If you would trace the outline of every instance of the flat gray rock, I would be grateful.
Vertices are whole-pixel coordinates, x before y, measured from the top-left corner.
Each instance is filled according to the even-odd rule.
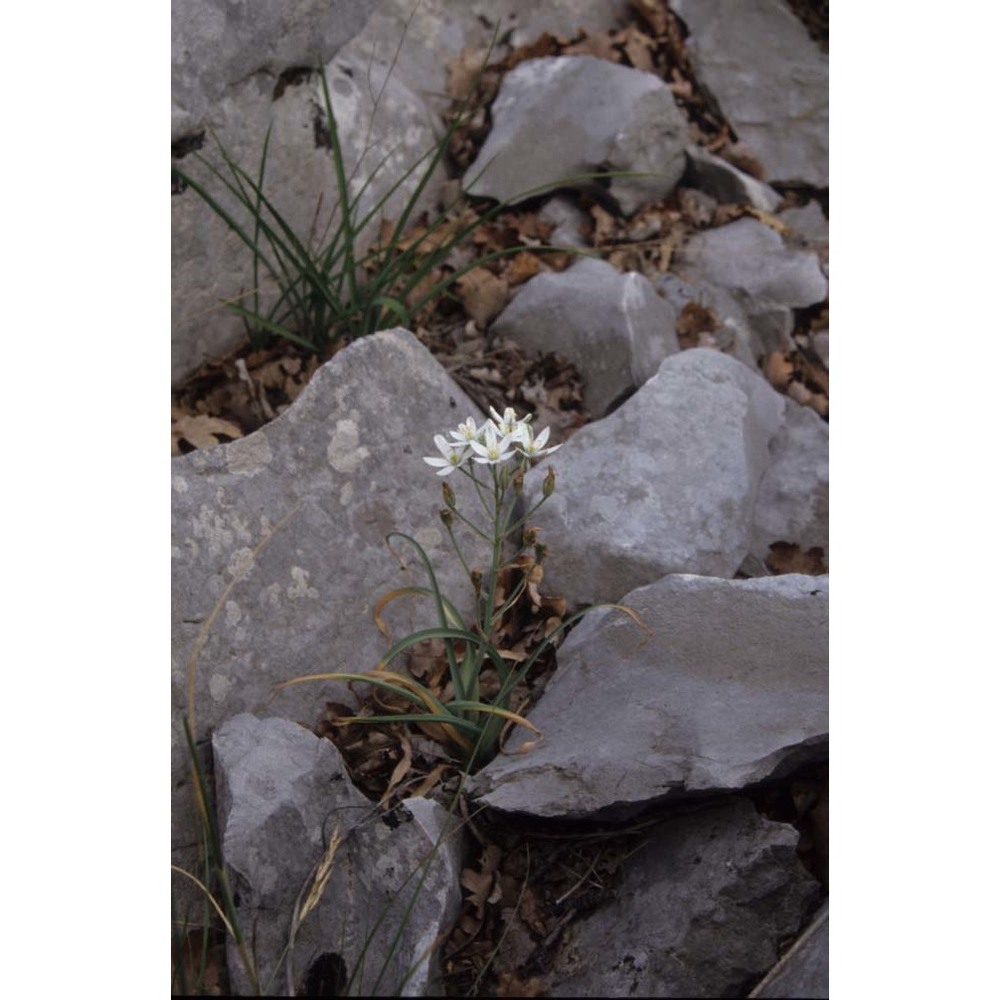
[[[803,761],[825,755],[828,729],[828,577],[789,575],[737,581],[673,575],[627,594],[621,602],[636,612],[653,634],[649,636],[621,612],[601,608],[585,616],[558,651],[558,671],[529,716],[544,738],[530,752],[499,757],[472,779],[471,790],[480,803],[505,812],[564,818],[625,818],[656,802],[693,793],[737,790],[780,774]],[[525,741],[515,736],[506,749],[517,750]]]
[[[483,417],[412,334],[395,329],[351,343],[321,368],[287,412],[247,438],[172,460],[172,559],[173,845],[186,864],[196,842],[181,717],[188,707],[188,660],[198,657],[193,684],[197,740],[202,742],[221,721],[249,710],[314,724],[328,697],[352,703],[343,686],[319,683],[294,686],[269,702],[274,685],[297,676],[336,671],[362,672],[374,667],[387,647],[372,620],[373,603],[391,589],[408,584],[427,584],[414,552],[394,542],[410,568],[405,574],[382,542],[393,529],[411,534],[426,547],[443,587],[463,612],[470,610],[469,587],[436,514],[441,504],[441,481],[421,458],[435,452],[433,437],[471,415]],[[386,610],[395,636],[435,622],[426,602],[402,599]],[[214,610],[215,616],[201,640],[202,627]]]
[[[686,44],[699,83],[713,94],[740,141],[748,147],[764,167],[769,181],[801,182],[821,188],[828,187],[828,59],[814,43],[803,25],[783,0],[675,0],[670,5],[690,29]]]
[[[556,471],[556,490],[532,519],[552,554],[545,565],[545,591],[566,597],[573,605],[617,600],[625,593],[670,573],[692,573],[731,578],[750,550],[757,488],[771,461],[770,446],[782,426],[787,401],[745,365],[712,349],[696,348],[665,358],[655,376],[612,414],[579,430],[562,448],[526,476],[526,496],[537,496],[550,466]]]
[[[752,218],[742,218],[717,228],[695,234],[676,255],[672,270],[695,287],[720,288],[730,293],[743,307],[765,352],[788,349],[793,325],[792,310],[825,301],[829,287],[814,252],[788,246],[777,231]]]
[[[639,178],[614,178],[608,191],[628,215],[645,203],[665,197],[675,186],[684,172],[688,125],[665,82],[653,74],[615,64],[588,55],[527,59],[506,75],[492,107],[493,127],[478,156],[463,176],[463,187],[469,194],[518,203],[530,190],[581,174],[607,170],[643,172],[654,176]],[[566,187],[580,187],[582,182],[567,181]]]
[[[760,998],[798,1000],[824,1000],[829,997],[829,935],[828,904],[824,903],[816,917],[788,952],[768,975],[749,996],[753,1000]]]
[[[334,744],[287,720],[242,714],[223,724],[213,736],[220,836],[241,929],[251,941],[263,996],[316,995],[306,987],[311,978],[340,964],[349,976],[357,970],[350,995],[439,995],[438,962],[427,948],[456,920],[462,899],[458,881],[462,865],[461,835],[443,806],[418,798],[386,815],[354,788]],[[289,936],[294,917],[316,882],[316,873],[330,843],[338,838],[328,881],[317,906]],[[232,938],[228,943],[228,966],[235,995],[257,995]],[[412,898],[413,913],[404,913]]]
[[[637,272],[622,273],[605,261],[583,257],[564,272],[545,272],[533,277],[494,323],[492,334],[509,339],[532,352],[555,352],[571,360],[584,377],[584,404],[593,416],[602,416],[615,401],[636,389],[655,374],[662,359],[679,351],[675,330],[676,315],[672,307],[657,295],[649,280]]]
[[[733,799],[670,819],[650,833],[651,843],[626,862],[626,874],[617,899],[575,926],[553,962],[551,995],[558,997],[662,997],[713,998],[746,996],[748,988],[776,961],[781,941],[797,931],[821,898],[822,888],[807,873],[796,856],[797,835],[792,827],[762,819],[748,800]]]

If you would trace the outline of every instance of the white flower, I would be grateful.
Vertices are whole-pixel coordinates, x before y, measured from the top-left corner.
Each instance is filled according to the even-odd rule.
[[[530,415],[522,420],[517,417],[513,407],[507,407],[502,417],[491,405],[490,413],[496,425],[497,431],[504,436],[514,436],[520,431],[521,427],[526,427],[530,419]]]
[[[460,424],[457,431],[450,431],[451,436],[457,441],[467,444],[473,441],[478,440],[481,429],[476,427],[474,418],[470,416],[467,420]]]
[[[474,461],[481,464],[495,464],[505,461],[514,455],[513,451],[507,450],[512,442],[509,433],[498,438],[497,429],[491,422],[486,424],[483,434],[483,442],[475,441],[470,442],[471,447],[475,453],[472,457]]]
[[[546,449],[544,446],[549,436],[550,428],[545,426],[536,439],[529,425],[524,424],[517,442],[521,453],[526,457],[533,458],[555,452],[562,445],[555,445]]]
[[[442,476],[448,475],[462,464],[468,456],[468,449],[466,445],[448,442],[442,435],[435,435],[434,439],[435,443],[443,457],[423,457],[424,462],[432,466],[441,467],[437,474]]]

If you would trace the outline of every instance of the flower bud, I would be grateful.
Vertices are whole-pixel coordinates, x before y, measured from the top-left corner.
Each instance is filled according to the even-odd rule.
[[[450,510],[443,508],[439,512],[440,519],[447,529],[450,531],[453,523],[453,517]]]
[[[555,489],[555,473],[554,468],[550,467],[543,483],[542,489],[543,497],[546,498],[550,497],[553,493]]]
[[[478,569],[473,569],[470,573],[470,578],[477,596],[480,594],[482,589],[483,575],[482,571]]]
[[[442,491],[445,504],[450,509],[454,509],[456,501],[454,492],[450,485],[446,481],[442,481]]]
[[[521,496],[523,492],[524,470],[523,466],[514,473],[513,480],[513,485],[514,491],[517,496]]]

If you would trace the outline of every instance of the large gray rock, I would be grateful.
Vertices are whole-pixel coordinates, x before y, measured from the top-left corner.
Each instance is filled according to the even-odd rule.
[[[785,418],[780,432],[771,445],[772,461],[759,485],[754,515],[751,554],[762,559],[767,556],[771,543],[781,541],[797,545],[804,551],[817,546],[827,552],[829,547],[829,425],[813,410],[788,399],[785,404]]]
[[[824,903],[817,915],[793,946],[769,974],[749,995],[752,1000],[756,998],[807,1000],[829,998],[829,935],[828,904]]]
[[[213,107],[213,134],[236,162],[256,177],[267,130],[272,129],[263,190],[298,238],[317,247],[332,239],[340,220],[336,178],[325,128],[324,99],[318,77],[286,89],[276,100],[272,75],[256,74],[231,91]],[[441,129],[424,102],[392,76],[380,94],[368,85],[366,65],[350,45],[325,67],[352,199],[356,197],[355,223],[371,216],[358,236],[357,253],[366,251],[382,218],[396,219],[419,182],[421,171],[406,173],[436,142]],[[176,189],[172,201],[172,381],[178,385],[204,362],[233,348],[244,338],[244,323],[221,304],[253,289],[252,252],[191,188]],[[252,237],[252,217],[194,155],[185,155],[177,165],[205,187]],[[276,299],[276,286],[262,267],[260,273],[263,308]],[[214,141],[206,141],[199,153],[228,176]],[[429,206],[444,175],[440,168],[419,204]],[[240,303],[252,307],[252,299],[242,298]]]
[[[822,188],[828,186],[828,59],[810,38],[804,26],[782,0],[673,0],[671,7],[686,22],[691,34],[685,42],[699,82],[713,94],[740,141],[747,146],[762,164],[770,181],[802,182]]]
[[[776,960],[781,940],[796,932],[820,899],[822,889],[804,870],[795,854],[796,834],[790,827],[762,819],[747,800],[735,799],[669,820],[653,832],[650,843],[627,863],[625,878],[617,899],[573,928],[554,961],[551,994],[557,997],[674,997],[709,998],[745,996],[750,985]]]
[[[213,105],[257,72],[274,76],[291,67],[310,66],[330,60],[337,50],[361,30],[376,0],[278,0],[263,4],[242,0],[171,0],[172,140],[200,130],[210,121]]]
[[[371,620],[373,602],[395,586],[426,583],[413,551],[393,543],[412,569],[404,574],[382,540],[393,529],[413,535],[427,550],[445,591],[464,612],[471,609],[470,589],[436,515],[441,502],[440,481],[421,458],[435,452],[433,437],[469,416],[483,417],[412,334],[398,330],[376,334],[348,346],[320,369],[287,412],[249,437],[172,460],[172,641],[174,848],[187,867],[197,842],[180,720],[188,705],[188,663],[196,657],[193,693],[197,724],[194,738],[201,742],[222,721],[239,713],[264,709],[268,714],[313,723],[328,696],[352,703],[342,686],[314,683],[291,687],[267,706],[273,685],[296,676],[335,671],[362,672],[375,666],[387,646]],[[435,622],[425,601],[414,603],[410,617],[405,600],[389,619],[396,636]],[[202,626],[215,613],[205,636]]]
[[[675,330],[676,314],[670,305],[658,296],[649,281],[637,272],[622,273],[602,259],[582,258],[564,272],[544,272],[532,278],[492,326],[493,334],[512,340],[531,352],[556,352],[571,360],[584,377],[584,404],[593,416],[602,416],[614,402],[652,377],[663,359],[679,350]]]
[[[518,203],[530,190],[581,174],[603,170],[632,171],[651,174],[646,177],[614,178],[609,189],[625,213],[633,213],[643,204],[666,196],[675,186],[684,172],[688,125],[665,82],[653,74],[615,64],[588,55],[527,59],[506,75],[492,107],[493,128],[476,159],[463,176],[463,186],[468,193]],[[568,181],[566,187],[580,187],[582,182]]]
[[[306,987],[314,968],[341,966],[349,976],[356,971],[350,995],[440,995],[435,939],[455,922],[461,903],[462,842],[458,826],[443,807],[426,799],[411,800],[388,816],[355,789],[334,744],[287,720],[242,714],[223,724],[213,736],[221,844],[240,926],[250,941],[263,996],[314,995]],[[235,995],[257,995],[234,940],[228,940],[228,966]],[[338,838],[328,880],[315,908],[303,915],[303,905],[315,885],[328,845]]]
[[[714,286],[726,290],[741,303],[765,352],[789,349],[793,323],[792,310],[823,302],[828,293],[828,286],[815,253],[787,246],[778,232],[752,218],[742,218],[718,228],[695,234],[675,256],[673,269],[681,278],[698,287]]]
[[[530,717],[544,737],[531,752],[499,757],[473,778],[470,789],[481,803],[504,812],[563,818],[626,818],[653,803],[681,795],[739,789],[778,775],[807,760],[825,756],[828,730],[828,577],[789,575],[737,581],[683,575],[666,577],[626,595],[621,602],[640,616],[651,636],[618,610],[598,609],[585,616],[558,651],[559,668]],[[515,736],[507,748],[516,751],[525,741]]]
[[[576,604],[618,600],[626,592],[670,573],[692,573],[731,578],[749,551],[757,489],[771,461],[769,447],[782,425],[786,401],[747,366],[714,350],[697,348],[665,358],[656,375],[609,417],[580,429],[557,453],[546,459],[526,477],[526,496],[537,496],[550,465],[556,472],[556,491],[533,517],[552,553],[545,570],[546,589]]]

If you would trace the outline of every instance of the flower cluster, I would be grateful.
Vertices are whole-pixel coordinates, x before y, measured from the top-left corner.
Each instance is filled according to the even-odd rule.
[[[438,475],[444,476],[463,466],[470,460],[478,464],[497,465],[518,456],[525,460],[550,454],[558,449],[560,445],[545,447],[550,430],[547,426],[536,436],[530,424],[530,416],[518,419],[513,408],[507,407],[502,416],[490,407],[491,418],[477,428],[474,417],[469,417],[454,431],[449,432],[453,440],[448,440],[442,435],[435,435],[434,440],[441,455],[422,459],[428,464],[438,468]]]

